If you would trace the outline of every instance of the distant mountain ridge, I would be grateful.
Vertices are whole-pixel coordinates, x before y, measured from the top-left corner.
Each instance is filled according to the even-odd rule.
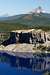
[[[39,24],[43,25],[47,24],[50,25],[50,14],[46,13],[42,13],[38,14],[33,13],[31,14],[27,14],[17,15],[9,17],[6,17],[2,19],[3,21],[13,23],[17,23],[29,25],[41,25]]]
[[[35,26],[44,26],[42,25],[46,26],[49,25],[50,27],[50,14],[45,12],[45,14],[41,7],[38,7],[36,10],[31,13],[23,14],[13,16],[3,17],[0,18],[0,22],[13,23],[19,23],[24,25]]]

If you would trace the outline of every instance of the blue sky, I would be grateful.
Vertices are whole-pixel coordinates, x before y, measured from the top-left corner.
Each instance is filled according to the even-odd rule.
[[[0,16],[3,15],[10,15],[21,14],[26,13],[33,10],[35,8],[39,6],[40,6],[44,9],[46,10],[44,11],[50,12],[50,0],[0,0]]]

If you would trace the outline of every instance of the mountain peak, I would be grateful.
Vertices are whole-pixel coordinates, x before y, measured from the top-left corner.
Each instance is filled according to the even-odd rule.
[[[43,9],[41,6],[38,7],[33,10],[33,13],[37,14],[44,13],[46,11],[44,10]]]

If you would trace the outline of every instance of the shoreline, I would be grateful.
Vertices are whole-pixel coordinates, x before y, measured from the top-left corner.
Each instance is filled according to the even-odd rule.
[[[14,56],[18,55],[16,56],[27,57],[31,57],[29,56],[30,54],[32,58],[32,55],[36,53],[41,54],[42,53],[46,54],[49,53],[50,55],[50,51],[37,49],[36,46],[35,48],[33,44],[12,44],[7,46],[6,47],[2,45],[0,47],[0,52],[4,52],[12,55]],[[36,49],[33,49],[34,48]],[[24,53],[24,54],[23,55],[23,53]]]

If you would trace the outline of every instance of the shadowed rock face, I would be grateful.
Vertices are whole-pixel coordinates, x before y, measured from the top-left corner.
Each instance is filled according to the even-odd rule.
[[[22,33],[12,32],[10,34],[10,38],[2,43],[2,44],[6,46],[7,45],[12,44],[19,43],[23,44],[21,43],[33,44],[40,43],[44,43],[44,40],[46,41],[46,36],[45,34],[44,39],[43,41],[43,37],[42,39],[40,32],[39,34],[37,33],[38,34],[33,34],[33,36],[31,32],[27,33],[29,32],[25,33],[20,32]]]
[[[10,33],[10,38],[2,43],[4,46],[8,46],[7,45],[16,43],[16,40],[15,33]]]
[[[2,43],[2,44],[6,46],[7,45],[17,43],[30,43],[30,37],[32,40],[32,34],[30,33],[19,33],[19,36],[17,36],[18,34],[13,32],[11,33],[10,34],[10,38]],[[19,40],[17,42],[16,36]]]
[[[22,43],[30,43],[30,39],[32,36],[32,34],[30,33],[20,33],[19,36],[19,42]]]

